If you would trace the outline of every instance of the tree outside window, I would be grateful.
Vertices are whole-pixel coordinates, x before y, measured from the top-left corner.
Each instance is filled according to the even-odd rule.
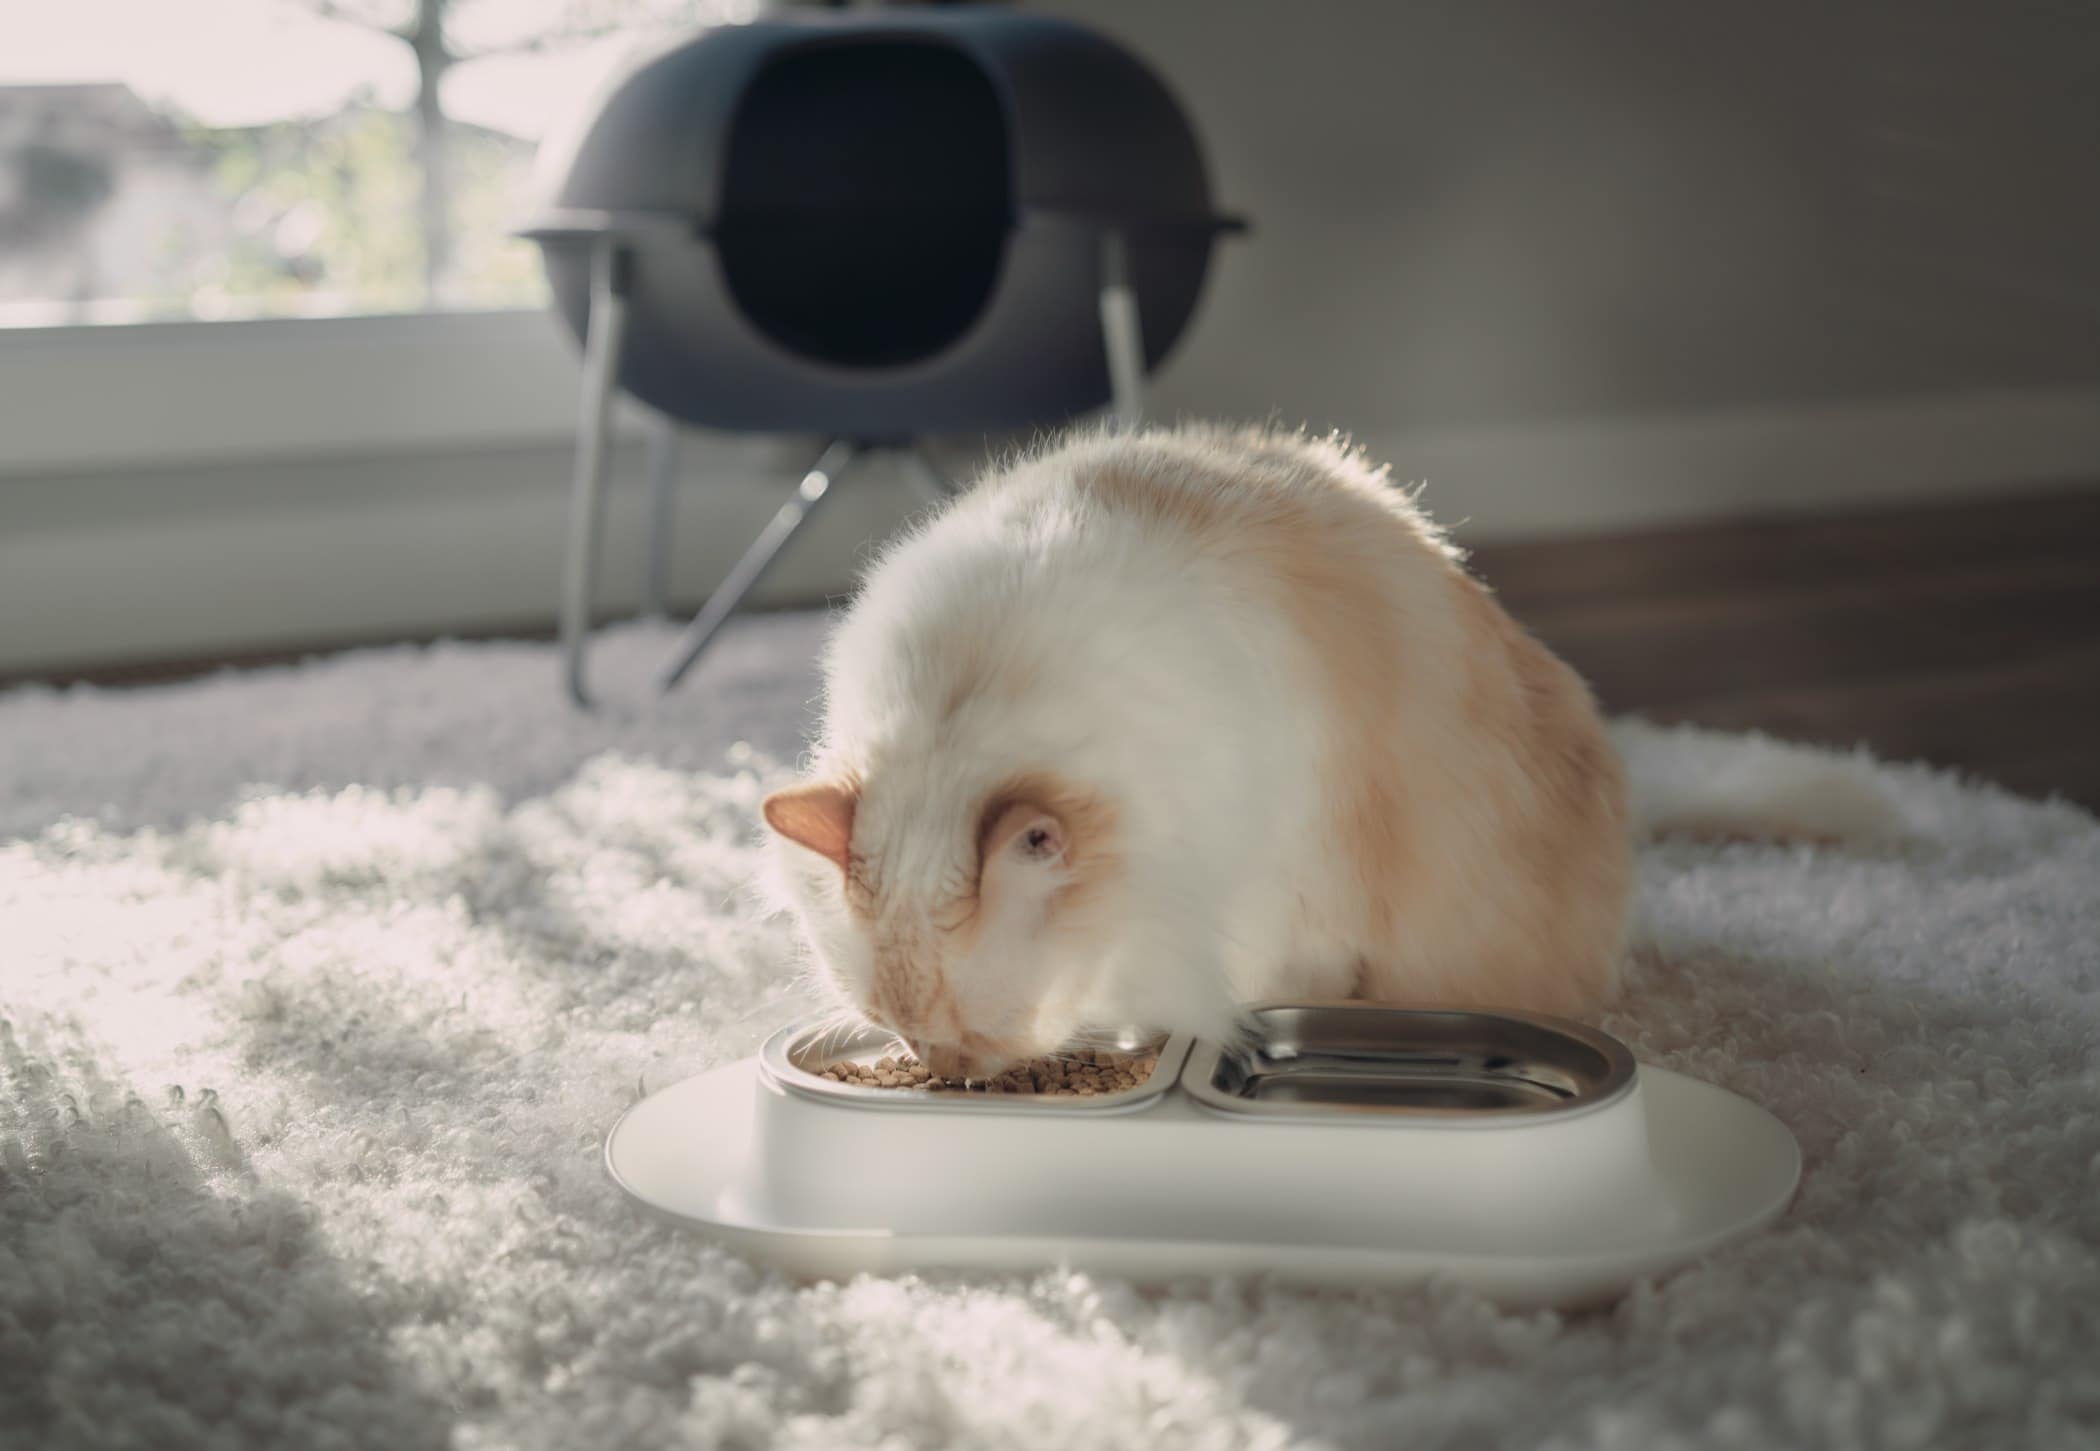
[[[749,17],[756,0],[184,0],[72,0],[12,29],[0,63],[0,326],[535,306],[543,297],[535,252],[508,234],[523,209],[531,154],[548,121],[635,46],[703,24]]]

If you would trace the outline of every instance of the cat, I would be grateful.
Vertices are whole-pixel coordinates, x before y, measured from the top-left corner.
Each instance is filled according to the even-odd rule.
[[[1627,781],[1585,682],[1509,617],[1411,495],[1338,438],[1187,425],[1143,434],[1076,433],[999,469],[880,554],[827,644],[822,724],[805,780],[765,799],[773,881],[842,1005],[902,1040],[939,1074],[979,1077],[1061,1047],[1082,1027],[1125,1024],[1222,1039],[1248,1001],[1362,998],[1421,1007],[1507,1008],[1583,1017],[1611,999],[1621,971],[1632,877]]]

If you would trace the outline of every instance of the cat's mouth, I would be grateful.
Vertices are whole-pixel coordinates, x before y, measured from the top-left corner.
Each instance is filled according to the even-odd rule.
[[[937,1077],[976,1080],[990,1077],[1033,1055],[1038,1049],[1018,1035],[998,1036],[972,1030],[941,1036],[900,1028],[877,1008],[866,1007],[861,1014],[872,1026],[891,1034]]]
[[[970,1031],[958,1041],[918,1041],[906,1035],[905,1041],[918,1059],[936,1076],[952,1079],[982,1080],[992,1078],[1012,1065],[1032,1056],[1030,1045],[1013,1038],[996,1038]]]

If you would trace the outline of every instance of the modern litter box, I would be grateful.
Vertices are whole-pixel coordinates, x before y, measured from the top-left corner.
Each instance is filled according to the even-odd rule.
[[[830,1064],[894,1051],[886,1034],[846,1038],[803,1024],[776,1033],[757,1056],[698,1075],[635,1104],[613,1129],[605,1148],[611,1175],[633,1197],[755,1259],[808,1278],[943,1268],[1026,1270],[1059,1265],[1151,1283],[1192,1276],[1257,1272],[1308,1285],[1399,1285],[1438,1274],[1512,1306],[1601,1302],[1760,1227],[1783,1211],[1797,1184],[1801,1159],[1792,1134],[1766,1111],[1722,1089],[1636,1061],[1619,1041],[1583,1025],[1531,1014],[1415,1011],[1355,1003],[1298,1003],[1255,1007],[1247,1047],[1165,1038],[1152,1076],[1138,1088],[1081,1098],[861,1088],[818,1076]]]
[[[1246,224],[1215,206],[1199,137],[1170,88],[1138,55],[1081,25],[1004,6],[911,5],[819,14],[773,8],[755,21],[707,27],[636,56],[545,142],[535,168],[536,205],[523,234],[540,244],[555,308],[583,348],[583,394],[560,619],[569,691],[588,706],[587,657],[603,522],[611,400],[622,391],[649,406],[654,422],[644,600],[664,612],[680,427],[811,434],[826,441],[776,514],[689,627],[660,683],[675,686],[745,594],[858,458],[880,450],[900,455],[906,478],[939,503],[956,487],[922,446],[928,435],[1044,430],[1108,403],[1123,427],[1139,421],[1145,382],[1190,324],[1217,246]]]

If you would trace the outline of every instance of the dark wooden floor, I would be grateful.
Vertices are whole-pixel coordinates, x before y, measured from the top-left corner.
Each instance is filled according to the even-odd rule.
[[[2061,794],[2100,810],[2100,486],[1947,506],[1481,547],[1471,562],[1513,613],[1589,679],[1608,710],[1845,745],[1864,741],[1880,755],[1958,767],[2030,795]],[[295,659],[305,651],[86,670],[62,677],[115,685],[146,684],[220,667]]]
[[[2100,490],[2087,489],[1930,508],[1489,547],[1476,551],[1471,565],[1523,622],[1589,679],[1607,710],[1839,744],[1865,742],[1881,756],[1957,766],[2030,796],[2057,793],[2100,809]]]

